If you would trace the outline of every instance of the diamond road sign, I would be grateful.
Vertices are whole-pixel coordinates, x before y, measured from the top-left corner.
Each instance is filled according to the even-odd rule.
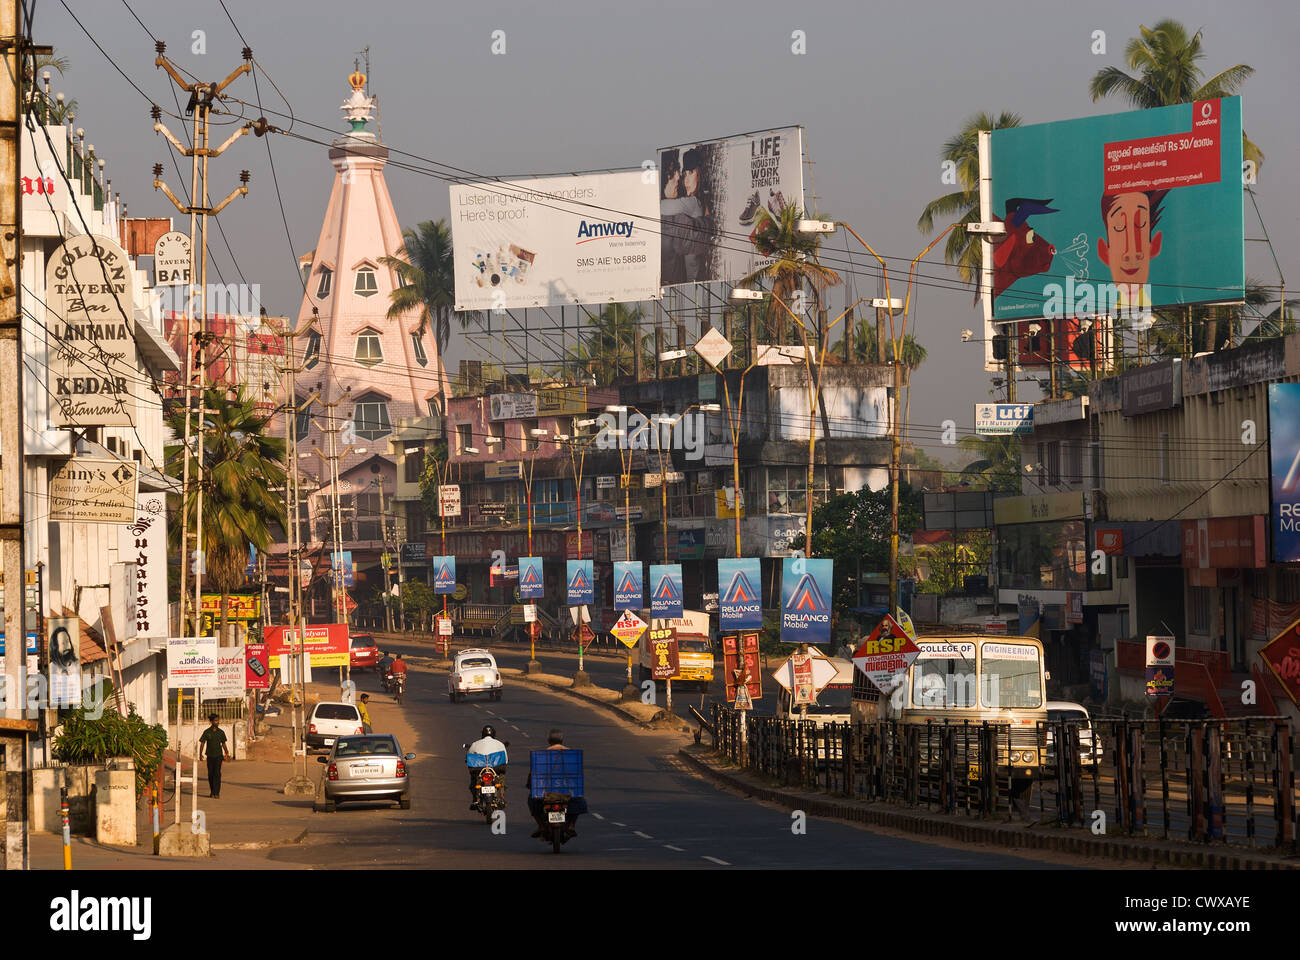
[[[624,611],[609,631],[628,647],[632,648],[636,646],[641,636],[649,625],[632,611]]]
[[[733,346],[717,328],[711,328],[694,346],[694,351],[711,365],[715,367],[723,361],[732,352]]]

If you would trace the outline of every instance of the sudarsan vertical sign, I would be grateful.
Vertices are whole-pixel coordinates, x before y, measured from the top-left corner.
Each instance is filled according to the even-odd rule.
[[[47,387],[51,397],[51,419],[56,427],[83,426],[120,426],[133,424],[135,383],[141,378],[134,335],[134,303],[129,259],[121,246],[107,237],[82,235],[68,239],[54,252],[46,267],[47,340],[49,351]]]

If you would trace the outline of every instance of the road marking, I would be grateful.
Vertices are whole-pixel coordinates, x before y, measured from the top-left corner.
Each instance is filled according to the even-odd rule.
[[[591,815],[598,819],[602,820],[606,819],[602,815],[598,813],[592,812],[592,814]]]
[[[615,821],[611,821],[612,824],[621,827],[626,827],[626,824],[624,823],[619,822]]]
[[[677,852],[685,852],[684,849],[670,844],[664,844],[664,848]]]
[[[639,831],[633,831],[635,835],[647,840],[653,840],[653,837],[643,832]]]
[[[473,705],[475,709],[482,709],[482,705],[476,703],[475,704],[471,704]]]
[[[522,732],[520,728],[516,725],[510,722],[509,726],[517,731],[518,731]]]
[[[721,866],[728,866],[732,865],[727,862],[720,859],[709,856],[704,856],[701,858]]]

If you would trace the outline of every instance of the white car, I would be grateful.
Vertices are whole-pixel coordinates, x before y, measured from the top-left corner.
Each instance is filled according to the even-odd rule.
[[[1078,727],[1078,738],[1081,765],[1086,767],[1099,764],[1104,755],[1104,748],[1101,736],[1093,730],[1090,716],[1086,708],[1079,703],[1063,701],[1049,701],[1046,705],[1049,721],[1053,723],[1063,720]],[[1049,725],[1046,730],[1046,742],[1049,763],[1053,762],[1054,726]]]
[[[306,736],[306,744],[308,748],[330,748],[340,736],[364,735],[364,728],[358,708],[352,703],[323,701],[316,704],[309,718]]]
[[[493,700],[500,700],[502,696],[503,681],[493,655],[485,649],[466,649],[456,653],[448,681],[449,700],[454,703],[463,699],[467,694],[479,692],[488,693]]]

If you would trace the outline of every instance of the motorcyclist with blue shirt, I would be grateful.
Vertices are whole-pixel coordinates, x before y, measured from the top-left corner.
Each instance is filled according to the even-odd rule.
[[[507,744],[496,738],[496,729],[489,724],[482,727],[481,738],[468,745],[466,758],[469,775],[469,787],[471,795],[471,810],[477,810],[476,784],[480,771],[485,767],[492,767],[501,782],[500,789],[504,792],[505,771],[508,764]]]

